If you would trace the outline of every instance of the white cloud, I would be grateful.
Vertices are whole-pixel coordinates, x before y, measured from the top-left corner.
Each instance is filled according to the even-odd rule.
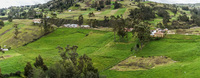
[[[32,5],[40,3],[44,3],[50,0],[0,0],[0,8],[6,8],[12,6],[17,6],[28,5]]]
[[[190,3],[200,3],[200,0],[148,0],[151,1],[162,3],[168,3],[172,4],[179,3],[187,3],[185,4]]]
[[[29,5],[32,5],[40,3],[44,3],[50,0],[0,0],[0,8],[3,8],[13,6]],[[152,1],[163,3],[172,3],[170,4],[175,3],[200,3],[200,0],[149,0]]]

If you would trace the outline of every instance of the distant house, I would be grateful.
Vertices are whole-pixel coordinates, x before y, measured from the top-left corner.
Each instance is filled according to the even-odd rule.
[[[152,30],[150,35],[152,36],[150,37],[164,37],[166,32],[168,32],[168,29],[167,28],[163,30],[159,28],[155,29],[157,30]]]
[[[0,51],[9,51],[9,49],[0,48],[2,49]]]
[[[90,26],[88,25],[81,25],[81,28],[90,28]]]
[[[2,49],[2,51],[10,51],[7,49]]]
[[[64,27],[73,28],[78,28],[80,26],[77,24],[64,24]]]
[[[127,32],[129,32],[133,31],[133,28],[125,28],[126,33]]]
[[[41,19],[33,19],[33,23],[36,24],[40,24],[41,23]]]

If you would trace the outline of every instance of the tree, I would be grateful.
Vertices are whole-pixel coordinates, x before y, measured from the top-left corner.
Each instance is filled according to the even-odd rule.
[[[83,78],[99,78],[99,76],[98,69],[95,69],[93,66],[92,59],[90,58],[85,54],[83,56],[79,57],[78,66],[77,67],[80,73],[84,74]]]
[[[182,8],[183,10],[187,10],[188,12],[189,8],[188,6],[183,6]]]
[[[96,28],[96,24],[97,20],[95,19],[89,19],[90,26],[94,28]]]
[[[84,16],[80,15],[78,21],[79,21],[79,25],[82,25],[83,23],[83,17]]]
[[[11,22],[12,22],[13,18],[11,15],[8,15],[8,21]]]
[[[43,70],[44,71],[48,70],[47,66],[45,65],[41,56],[39,55],[40,56],[36,57],[36,62],[34,64],[35,67],[37,68],[41,67]]]
[[[164,27],[162,23],[158,23],[157,25],[157,29],[158,28],[164,29],[165,27],[165,25]]]
[[[178,20],[186,22],[189,22],[189,16],[188,18],[186,14],[183,15],[181,17],[181,14],[178,18]]]
[[[50,31],[50,24],[46,23],[49,22],[47,20],[47,16],[46,18],[47,14],[48,13],[46,13],[43,18],[43,26],[45,34],[49,33]]]
[[[122,8],[121,7],[122,5],[116,1],[115,1],[114,5],[114,9]]]
[[[162,9],[159,9],[157,15],[161,17],[163,17],[168,16],[169,18],[169,14],[166,10]]]
[[[107,5],[111,5],[111,0],[106,0],[105,4]]]
[[[104,1],[99,1],[99,4],[100,8],[104,8],[105,4],[104,5]]]
[[[135,0],[135,2],[140,2],[142,0]]]
[[[4,26],[4,23],[1,19],[0,22],[0,26]]]
[[[87,15],[90,17],[95,17],[94,13],[92,12]]]
[[[149,20],[155,18],[155,14],[152,8],[144,6],[142,3],[139,7],[140,7],[140,9],[136,8],[137,9],[131,9],[130,12],[129,17],[133,19],[144,20],[142,21],[147,20]]]
[[[74,46],[70,47],[68,44],[66,48],[65,46],[65,49],[59,46],[56,48],[59,49],[59,53],[68,53],[65,56],[70,58],[64,59],[63,59],[55,64],[51,66],[50,66],[48,71],[45,72],[47,72],[46,77],[55,78],[99,78],[99,74],[98,69],[94,68],[93,66],[92,59],[90,58],[86,55],[85,54],[79,57],[80,58],[76,57],[79,55],[76,52],[76,51],[78,47],[79,46]],[[62,55],[61,57],[63,57]]]
[[[115,19],[116,21],[116,19],[114,15],[110,16],[110,19],[111,17],[109,24],[110,22],[112,29],[113,27],[114,37],[114,41],[116,41],[116,37],[117,27]]]
[[[125,29],[125,20],[121,18],[120,19],[119,18],[117,22],[118,28],[118,33],[117,31],[118,36],[121,36],[119,37],[124,38],[127,34],[126,30]]]
[[[19,33],[18,28],[18,24],[14,24],[13,28],[14,27],[15,28],[15,32],[13,33],[15,34],[14,38],[16,38],[16,40]]]
[[[0,78],[3,78],[3,76],[1,72],[1,67],[0,69]]]
[[[105,16],[104,17],[104,27],[109,26],[109,17]]]
[[[141,49],[143,46],[143,44],[149,41],[150,41],[150,28],[147,23],[143,22],[139,23],[139,24],[134,26],[133,33],[134,37],[135,35],[137,39],[138,38],[141,45]]]
[[[51,17],[53,18],[57,18],[57,15],[55,11],[53,12],[51,12]]]
[[[30,77],[34,76],[33,75],[33,69],[29,61],[26,65],[26,67],[24,69],[24,75],[29,78]]]

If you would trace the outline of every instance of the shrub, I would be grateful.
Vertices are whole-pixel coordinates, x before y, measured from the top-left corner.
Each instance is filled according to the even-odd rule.
[[[0,26],[4,26],[4,23],[1,19],[0,22]]]
[[[26,65],[26,67],[24,69],[24,75],[27,77],[32,77],[33,73],[32,75],[33,71],[33,69],[29,61]]]

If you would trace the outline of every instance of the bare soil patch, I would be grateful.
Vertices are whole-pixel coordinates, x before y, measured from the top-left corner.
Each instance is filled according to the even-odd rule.
[[[143,57],[139,57],[133,56],[131,57],[130,57],[127,59],[121,62],[115,66],[110,69],[110,70],[125,71],[131,71],[140,70],[144,70],[153,68],[157,66],[160,66],[176,62],[177,61],[173,61],[172,59],[165,56],[154,56],[145,58]]]
[[[3,56],[0,56],[0,60],[1,60],[12,57],[11,55],[7,55]]]

